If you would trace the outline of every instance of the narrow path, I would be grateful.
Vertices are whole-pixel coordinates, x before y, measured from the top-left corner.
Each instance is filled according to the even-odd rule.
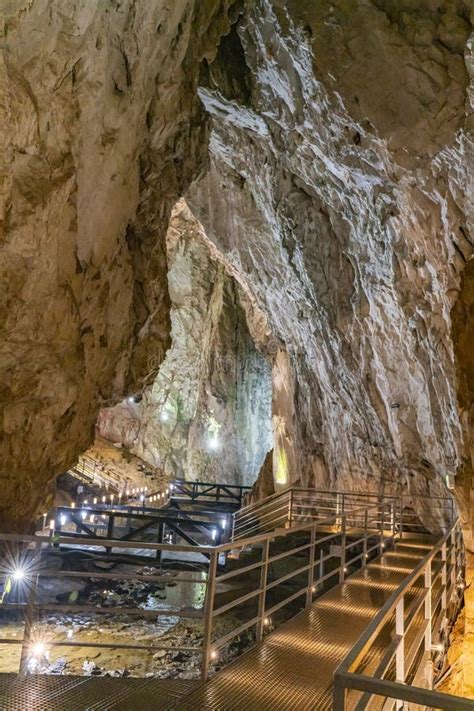
[[[276,630],[263,641],[213,677],[208,683],[198,685],[185,699],[180,699],[173,708],[177,710],[210,711],[324,711],[332,708],[332,679],[334,671],[361,634],[370,620],[392,593],[429,550],[430,545],[404,539],[395,549],[385,554],[316,601],[309,611],[305,611]],[[367,670],[375,663],[385,644],[381,641],[382,647],[371,650],[371,658],[365,661]],[[417,595],[416,587],[412,594]]]

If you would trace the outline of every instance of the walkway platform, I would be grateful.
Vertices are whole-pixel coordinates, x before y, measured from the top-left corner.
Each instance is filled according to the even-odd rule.
[[[332,679],[334,671],[361,634],[374,615],[433,545],[433,541],[405,538],[395,548],[377,559],[317,600],[309,610],[301,613],[280,627],[261,642],[205,683],[169,680],[118,678],[46,677],[33,676],[21,681],[14,675],[0,675],[0,710],[5,711],[53,711],[57,709],[63,711],[141,711],[147,709],[186,711],[324,711],[332,708]],[[380,639],[365,661],[366,670],[376,666],[384,651],[389,632],[386,640]],[[410,633],[416,635],[416,623]],[[417,596],[416,586],[410,594]]]
[[[192,693],[171,708],[180,710],[233,711],[329,711],[332,707],[332,685],[333,673],[376,613],[404,579],[416,566],[433,545],[433,540],[424,543],[406,538],[390,551],[374,561],[317,600],[310,609],[291,619],[244,655],[203,684],[199,684]],[[386,648],[385,640],[380,639],[378,647],[372,647],[365,668],[376,667]],[[410,632],[416,635],[416,623]]]

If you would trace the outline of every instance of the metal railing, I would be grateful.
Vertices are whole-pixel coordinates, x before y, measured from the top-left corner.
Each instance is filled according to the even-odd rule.
[[[43,560],[44,554],[61,552],[55,548],[55,538],[0,534],[0,542],[10,546],[9,561],[22,559],[25,572],[22,583],[25,587],[22,599],[13,600],[11,593],[0,608],[19,610],[24,614],[24,633],[22,639],[2,638],[0,644],[21,644],[20,671],[26,674],[34,637],[33,630],[35,622],[42,612],[51,613],[138,616],[146,617],[173,616],[203,620],[202,644],[190,647],[181,645],[142,645],[106,642],[92,643],[81,640],[48,641],[48,646],[128,649],[156,651],[164,649],[199,654],[201,658],[201,677],[206,680],[217,651],[253,626],[257,640],[261,639],[269,618],[282,608],[302,598],[304,606],[310,605],[320,585],[335,585],[344,580],[351,567],[365,565],[371,556],[377,555],[396,535],[396,526],[372,528],[372,520],[395,521],[393,502],[354,510],[295,527],[212,547],[140,542],[139,547],[160,556],[166,553],[200,553],[208,556],[206,579],[180,575],[177,584],[205,586],[205,596],[202,608],[184,610],[165,607],[161,609],[145,610],[141,608],[103,607],[87,603],[70,604],[42,602],[39,595],[42,579],[80,578],[99,581],[105,585],[107,581],[142,580],[160,585],[174,579],[167,575],[140,575],[133,573],[55,569],[48,571],[48,561]],[[249,610],[253,601],[256,605],[255,615],[223,636],[214,637],[216,619],[244,605]],[[236,581],[240,575],[245,577],[246,592],[223,604],[218,603],[224,582],[227,588],[230,581]],[[124,553],[138,546],[136,542],[101,539],[100,546]],[[277,576],[274,569],[284,561],[298,564],[296,568]],[[235,567],[239,554],[249,552],[259,558]],[[56,544],[61,546],[78,545],[78,538],[64,536]],[[81,546],[97,546],[97,538],[80,538]],[[252,581],[256,583],[255,590],[247,590]],[[19,548],[17,553],[12,552],[12,547]]]
[[[188,481],[176,479],[171,482],[172,488],[172,499],[186,499],[192,502],[217,503],[230,505],[241,508],[246,493],[250,491],[252,487],[211,482]]]
[[[443,523],[448,527],[452,525],[455,519],[454,502],[452,497],[398,496],[359,492],[354,493],[291,487],[276,493],[261,501],[255,502],[242,508],[233,514],[232,535],[233,540],[274,530],[279,527],[290,527],[302,522],[319,519],[330,515],[343,513],[348,509],[371,505],[381,501],[386,502],[393,502],[398,529],[402,536],[403,531],[420,532],[426,531],[426,527],[413,507],[413,501],[429,501],[431,519]]]
[[[433,659],[438,655],[442,655],[448,642],[450,621],[454,620],[462,600],[464,557],[460,524],[457,520],[450,529],[428,553],[383,606],[335,672],[333,704],[334,711],[344,711],[349,708],[358,711],[369,708],[373,700],[385,699],[383,710],[407,708],[405,702],[431,709],[445,709],[449,711],[460,711],[474,708],[473,702],[457,697],[432,691],[433,679]],[[375,663],[367,664],[367,659],[383,632],[385,640],[389,629],[390,641]]]
[[[100,506],[73,508],[65,506],[56,506],[51,515],[55,527],[51,529],[52,535],[82,538],[96,538],[96,545],[103,539],[112,540],[166,542],[175,542],[180,539],[194,546],[207,545],[216,545],[227,540],[231,525],[231,517],[229,513],[203,510],[188,512],[173,508],[121,507]]]

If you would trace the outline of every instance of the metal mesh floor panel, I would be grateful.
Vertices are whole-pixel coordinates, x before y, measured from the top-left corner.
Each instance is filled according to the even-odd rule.
[[[241,711],[329,711],[332,707],[332,680],[334,671],[361,634],[370,620],[430,548],[429,544],[399,551],[403,554],[398,556],[396,550],[389,552],[339,586],[328,592],[307,611],[302,613],[277,629],[261,643],[216,675],[207,684],[201,684],[188,696],[175,705],[176,710]],[[374,667],[385,646],[381,637],[366,661],[367,667]]]
[[[173,708],[180,697],[189,693],[197,683],[193,681],[144,679],[131,678],[52,676],[32,675],[21,681],[16,674],[0,674],[0,711],[139,711],[146,709],[164,711]]]
[[[412,546],[404,542],[394,551],[389,552],[326,594],[307,611],[300,614],[277,629],[263,641],[205,683],[193,681],[101,677],[33,676],[21,680],[14,674],[0,674],[0,711],[187,711],[319,711],[329,711],[332,707],[332,677],[336,668],[364,630],[369,621],[429,549],[430,544]],[[364,662],[368,672],[375,666],[386,645],[382,634]]]

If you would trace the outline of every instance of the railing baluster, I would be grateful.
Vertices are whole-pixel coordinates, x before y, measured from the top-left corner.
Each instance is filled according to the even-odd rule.
[[[445,541],[442,546],[442,571],[441,575],[442,575],[441,579],[442,585],[442,610],[446,610],[447,606],[447,547]]]
[[[403,684],[405,681],[405,650],[404,637],[405,633],[404,616],[404,598],[403,595],[398,603],[397,602],[395,613],[395,634],[400,637],[396,652],[396,681]],[[403,702],[397,699],[396,706],[397,711],[403,708]]]
[[[41,541],[35,545],[35,550],[33,555],[32,570],[34,574],[32,583],[28,585],[27,602],[27,606],[25,612],[25,620],[23,638],[21,647],[20,666],[19,672],[21,677],[27,676],[28,670],[28,665],[29,649],[31,642],[31,637],[37,592],[39,573],[35,572],[40,569],[41,547]]]
[[[206,682],[208,676],[211,653],[211,649],[213,622],[213,616],[217,563],[218,552],[214,550],[210,555],[205,603],[205,611],[202,650],[201,679]]]
[[[341,518],[341,551],[340,570],[339,579],[341,583],[344,582],[345,574],[346,547],[346,515],[344,514]]]
[[[262,550],[262,563],[260,578],[260,584],[259,588],[260,592],[258,600],[258,620],[256,634],[257,641],[261,641],[263,637],[263,632],[266,604],[266,591],[268,572],[268,564],[270,540],[268,537],[263,543]]]
[[[308,581],[307,591],[306,598],[306,609],[311,607],[313,599],[314,571],[315,559],[316,537],[316,533],[317,525],[314,525],[311,530],[311,536],[310,540],[311,546],[309,550],[309,560]]]
[[[425,677],[428,683],[429,688],[432,688],[433,681],[432,674],[432,664],[431,660],[432,642],[432,561],[429,560],[425,569],[424,578],[425,595],[424,608],[424,616],[426,627],[424,638],[424,647],[426,660],[425,667]]]

